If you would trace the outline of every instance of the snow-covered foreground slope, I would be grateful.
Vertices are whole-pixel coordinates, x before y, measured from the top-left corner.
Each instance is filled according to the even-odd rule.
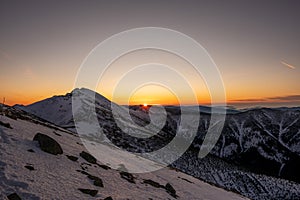
[[[104,199],[110,196],[114,199],[174,199],[174,195],[165,187],[169,183],[176,192],[177,199],[246,199],[238,195],[210,185],[190,176],[175,170],[167,168],[152,173],[140,174],[130,174],[124,177],[132,178],[133,183],[121,177],[121,172],[116,170],[106,168],[105,165],[100,165],[101,159],[96,163],[92,164],[88,162],[80,156],[81,151],[87,151],[83,146],[78,136],[66,130],[38,120],[10,108],[9,117],[0,115],[0,182],[0,199],[6,199],[11,194],[15,193],[23,199],[63,199],[67,200],[76,199]],[[37,141],[32,141],[36,133],[42,133],[52,138],[59,143],[63,151],[63,154],[55,155],[42,151]],[[79,190],[80,189],[86,189],[98,191],[94,197]],[[103,186],[95,186],[95,176],[98,181],[102,180]]]

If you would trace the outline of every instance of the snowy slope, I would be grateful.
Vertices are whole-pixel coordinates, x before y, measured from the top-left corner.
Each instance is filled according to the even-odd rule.
[[[297,169],[300,167],[300,111],[268,109],[264,108],[231,115],[227,115],[225,125],[220,139],[212,152],[213,155],[246,166],[260,173],[265,173],[273,176],[280,177],[300,182],[300,174]],[[197,140],[194,142],[195,146],[200,143],[206,130],[204,128],[199,134]]]
[[[90,164],[79,155],[81,151],[86,151],[77,135],[63,129],[41,121],[24,113],[11,108],[7,108],[10,117],[0,115],[0,121],[2,122],[0,126],[0,198],[5,200],[7,195],[15,193],[23,199],[28,199],[32,200],[39,199],[103,199],[110,196],[114,199],[175,199],[163,188],[159,188],[152,186],[151,181],[165,186],[168,182],[176,191],[177,199],[246,199],[238,195],[210,185],[178,171],[167,168],[152,173],[142,174],[133,174],[135,183],[129,182],[120,176],[120,172],[112,169],[106,169],[97,164]],[[63,150],[63,155],[52,155],[41,150],[37,142],[33,141],[33,137],[38,132],[49,136],[59,143]],[[100,178],[103,183],[103,187],[95,186],[87,174]],[[97,190],[97,194],[93,197],[80,191],[79,188]],[[72,156],[79,159],[76,162],[71,160],[66,156]],[[11,128],[5,127],[8,123]],[[148,184],[144,182],[148,179]]]

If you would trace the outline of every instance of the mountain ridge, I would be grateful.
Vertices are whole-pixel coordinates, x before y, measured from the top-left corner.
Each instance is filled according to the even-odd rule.
[[[300,151],[300,111],[297,109],[256,108],[241,112],[227,114],[224,127],[221,136],[213,150],[211,152],[209,158],[205,160],[204,164],[197,163],[202,161],[195,156],[201,145],[210,123],[211,114],[206,112],[201,113],[198,133],[191,146],[189,151],[183,155],[180,159],[171,165],[176,168],[201,179],[225,188],[234,190],[248,197],[255,199],[254,191],[259,192],[267,191],[266,184],[275,184],[274,187],[283,188],[282,183],[278,184],[273,177],[278,178],[282,178],[298,182],[294,185],[299,187],[300,175],[297,170],[300,166],[300,161],[299,157]],[[133,138],[125,139],[127,137],[114,121],[109,100],[100,98],[100,102],[96,100],[96,111],[98,120],[106,135],[114,144],[132,152],[148,151],[152,151],[168,143],[175,136],[180,116],[180,107],[166,107],[167,113],[167,120],[165,125],[156,138],[152,140],[140,140],[135,141]],[[68,105],[69,107],[59,111],[61,105],[54,101],[51,105],[56,108],[51,110],[56,118],[49,118],[49,113],[43,116],[49,120],[64,127],[72,127],[68,130],[76,131],[72,118],[71,105],[71,96],[66,95],[58,98],[60,98],[67,102],[62,105]],[[197,165],[204,169],[208,166],[214,168],[218,168],[214,163],[221,163],[210,156],[214,156],[232,164],[229,168],[221,169],[229,175],[226,177],[220,172],[208,172],[213,174],[217,177],[222,177],[223,181],[219,181],[207,174],[198,173]],[[139,106],[129,108],[131,116],[137,124],[144,126],[149,123],[149,113]],[[254,182],[264,186],[258,189],[254,185],[241,185],[240,181],[250,177]],[[233,173],[228,169],[235,166],[242,167],[251,172],[250,174],[239,169]],[[37,107],[35,110],[39,117],[46,113],[41,107]],[[261,181],[256,174],[263,174],[267,175]],[[275,193],[271,191],[269,195],[278,198]],[[193,163],[194,166],[187,165],[187,161]],[[230,183],[230,179],[236,180],[236,183]],[[148,145],[148,148],[142,147],[144,143]],[[273,178],[267,178],[268,175]]]

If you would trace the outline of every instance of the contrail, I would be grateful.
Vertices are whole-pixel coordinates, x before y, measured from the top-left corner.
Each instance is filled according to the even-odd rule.
[[[297,67],[294,67],[294,66],[287,63],[283,61],[281,61],[282,64],[290,68],[291,69],[295,69]]]

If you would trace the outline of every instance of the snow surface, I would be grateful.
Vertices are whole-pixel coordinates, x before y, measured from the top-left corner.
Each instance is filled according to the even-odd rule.
[[[23,199],[28,199],[32,200],[39,199],[103,199],[110,196],[114,199],[175,199],[162,188],[156,188],[150,185],[143,183],[143,179],[150,179],[164,185],[169,182],[175,189],[179,199],[231,199],[229,200],[247,199],[239,195],[224,190],[211,185],[178,171],[167,168],[151,173],[139,174],[134,174],[136,184],[130,183],[120,177],[119,171],[111,169],[106,170],[94,164],[89,164],[78,155],[82,150],[86,151],[77,135],[60,128],[54,128],[46,123],[35,120],[29,120],[13,119],[0,115],[0,121],[11,125],[12,129],[0,126],[0,199],[6,199],[6,195],[16,192]],[[45,134],[56,140],[61,146],[64,152],[62,155],[53,155],[42,151],[36,142],[32,141],[33,137],[38,132]],[[76,170],[82,170],[102,179],[104,188],[95,186],[86,176]],[[95,189],[98,193],[94,198],[79,191],[78,188]],[[66,155],[78,156],[78,160],[74,162],[68,159]],[[25,168],[25,165],[33,166],[35,170],[31,171]],[[35,152],[28,152],[30,148]]]

